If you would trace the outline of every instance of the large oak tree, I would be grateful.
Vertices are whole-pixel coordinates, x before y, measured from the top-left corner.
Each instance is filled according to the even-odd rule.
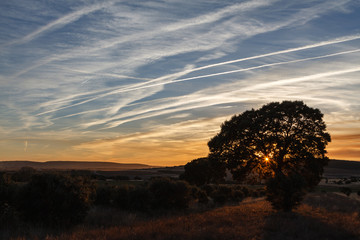
[[[221,131],[209,141],[208,145],[210,150],[209,158],[223,163],[232,172],[234,180],[245,181],[265,182],[267,186],[267,197],[276,209],[290,210],[301,201],[306,191],[310,190],[320,182],[324,167],[329,160],[326,156],[326,145],[331,141],[330,136],[326,131],[326,126],[323,120],[323,115],[319,109],[310,108],[301,101],[271,102],[257,110],[253,109],[234,116],[228,121],[224,122],[221,126]]]

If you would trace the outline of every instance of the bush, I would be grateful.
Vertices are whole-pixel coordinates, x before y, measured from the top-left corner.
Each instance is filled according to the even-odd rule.
[[[118,208],[124,210],[147,211],[149,210],[153,198],[150,192],[146,187],[140,186],[135,187],[135,186],[124,185],[119,187],[116,191],[116,195],[114,201],[114,205]]]
[[[208,185],[204,185],[202,188],[206,193],[208,196],[212,196],[210,195],[215,191],[216,187],[214,185],[206,184]]]
[[[113,204],[116,193],[116,191],[114,187],[110,186],[105,186],[103,187],[97,187],[96,191],[96,195],[95,199],[94,204],[97,205],[109,206]]]
[[[231,187],[223,185],[219,185],[215,191],[211,194],[211,196],[216,204],[221,205],[226,204],[224,203],[230,200],[233,199],[233,191]]]
[[[12,225],[14,225],[17,220],[17,213],[15,207],[15,202],[16,187],[17,186],[12,183],[10,175],[9,175],[5,173],[0,173],[0,229],[7,228],[8,228]]]
[[[21,182],[27,182],[31,180],[32,176],[36,174],[37,172],[37,170],[31,167],[22,167],[20,170],[13,174],[12,178],[14,181]]]
[[[233,201],[238,201],[238,202],[243,200],[245,197],[245,196],[244,192],[240,189],[237,189],[233,190]]]
[[[350,188],[346,187],[341,187],[340,189],[340,193],[341,192],[347,195],[347,196],[351,196],[349,195],[353,192],[352,191]]]
[[[207,204],[209,200],[206,191],[196,186],[192,186],[191,189],[191,194],[192,198],[197,199],[199,203],[203,204]]]
[[[277,175],[273,178],[269,179],[266,186],[267,200],[270,201],[273,207],[278,210],[291,211],[295,207],[299,205],[305,194],[305,188],[306,184],[305,184],[302,176],[296,174],[292,174],[287,176],[283,175]]]
[[[133,186],[123,185],[121,186],[119,186],[116,190],[115,196],[114,203],[115,206],[121,209],[128,209],[129,207],[129,196],[130,188]]]
[[[225,168],[223,164],[213,160],[206,157],[204,158],[199,158],[191,161],[184,166],[184,173],[180,175],[180,179],[182,179],[190,183],[190,184],[194,184],[200,186],[211,183],[216,183],[223,182],[226,175]]]
[[[149,210],[151,206],[150,207],[152,200],[152,196],[150,192],[147,188],[140,186],[137,187],[132,189],[129,193],[129,209],[138,211],[142,211],[145,212]]]
[[[54,228],[69,227],[82,222],[88,210],[93,192],[93,188],[89,181],[83,178],[73,178],[60,175],[50,174],[34,175],[30,182],[21,189],[19,197],[19,210],[24,220],[32,223]]]
[[[183,181],[175,181],[168,178],[156,178],[151,180],[149,187],[149,190],[152,195],[153,199],[152,205],[154,208],[167,209],[183,209],[187,208],[191,198],[191,192],[190,187],[188,183]]]

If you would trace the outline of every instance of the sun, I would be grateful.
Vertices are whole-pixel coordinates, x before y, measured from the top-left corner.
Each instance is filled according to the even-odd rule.
[[[270,160],[268,159],[270,158],[266,157],[264,158],[265,162],[268,162]]]

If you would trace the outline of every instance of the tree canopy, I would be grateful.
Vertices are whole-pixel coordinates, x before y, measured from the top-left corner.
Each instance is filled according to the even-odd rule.
[[[184,173],[179,177],[185,180],[192,184],[199,185],[199,186],[210,183],[218,183],[223,181],[225,176],[225,167],[223,163],[215,161],[206,157],[202,158],[199,158],[191,161],[184,166]]]
[[[328,162],[326,155],[326,146],[331,140],[330,135],[326,131],[326,125],[323,120],[323,115],[319,109],[310,108],[301,101],[285,101],[266,104],[257,110],[253,109],[234,116],[230,120],[223,123],[220,132],[208,142],[210,152],[209,157],[225,164],[232,174],[234,179],[240,181],[263,181],[267,182],[268,199],[273,203],[274,207],[289,210],[301,200],[302,192],[306,191],[317,185],[323,172],[323,168]],[[289,196],[283,195],[284,199],[277,204],[274,198],[278,201],[281,194],[279,190],[293,195]],[[290,188],[297,189],[292,194]],[[285,204],[285,199],[293,199]],[[284,207],[287,203],[288,207]]]

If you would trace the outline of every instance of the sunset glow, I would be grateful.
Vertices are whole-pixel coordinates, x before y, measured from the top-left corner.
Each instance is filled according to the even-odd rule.
[[[207,142],[220,130],[220,124],[235,114],[275,101],[300,100],[310,107],[321,109],[332,140],[327,149],[330,159],[360,160],[360,2],[355,0],[292,1],[277,0],[227,1],[96,1],[49,1],[21,0],[0,2],[1,23],[0,56],[0,160],[20,160],[49,161],[54,160],[107,161],[171,166],[183,164],[208,154]]]

